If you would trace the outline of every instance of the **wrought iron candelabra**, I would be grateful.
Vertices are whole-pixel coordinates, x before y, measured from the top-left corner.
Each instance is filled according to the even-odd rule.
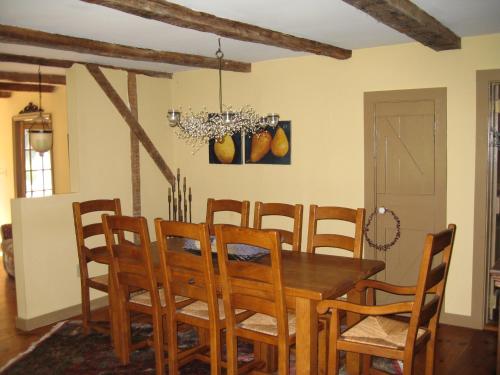
[[[180,170],[178,167],[177,172],[177,176],[171,189],[169,186],[168,193],[168,214],[169,220],[178,221],[188,222],[192,222],[191,210],[192,198],[191,186],[187,191],[186,177],[183,178],[182,190],[181,187],[181,179]],[[188,190],[188,195],[185,194]]]

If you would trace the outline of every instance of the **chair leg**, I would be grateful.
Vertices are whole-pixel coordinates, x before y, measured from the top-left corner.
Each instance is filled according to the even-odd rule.
[[[409,353],[405,354],[403,361],[403,375],[413,375],[414,359],[414,353],[413,351],[409,351]]]
[[[337,375],[339,374],[340,366],[340,356],[338,351],[337,348],[336,340],[332,340],[334,341],[330,343],[330,345],[328,357],[328,375]]]
[[[178,369],[179,365],[178,360],[178,349],[177,334],[178,334],[176,321],[167,317],[169,320],[167,337],[168,349],[168,361],[169,375],[178,375]]]
[[[221,372],[220,363],[221,365],[221,331],[215,327],[211,327],[210,332],[210,357],[211,375],[219,375]]]
[[[278,346],[278,373],[281,374],[289,374],[289,353],[290,349],[287,343],[279,343],[282,344]]]
[[[368,375],[370,374],[371,362],[372,357],[370,355],[364,354],[365,355],[361,355],[362,365],[362,371],[363,375]]]
[[[88,335],[90,331],[89,324],[91,314],[90,311],[90,303],[89,288],[85,280],[83,278],[82,281],[81,285],[82,307],[82,320],[83,334]]]
[[[155,355],[156,373],[158,375],[163,375],[165,371],[164,345],[163,332],[162,315],[155,311],[153,314],[153,343]]]
[[[328,361],[327,362],[328,356],[328,328],[325,324],[325,328],[319,332],[318,339],[318,374],[323,375],[327,373]]]
[[[426,346],[426,356],[425,371],[425,375],[434,375],[435,355],[436,350],[435,343],[435,336],[436,336],[435,332],[432,332],[429,340]]]
[[[227,375],[238,375],[237,352],[237,337],[228,333],[226,335],[226,346],[227,368]]]

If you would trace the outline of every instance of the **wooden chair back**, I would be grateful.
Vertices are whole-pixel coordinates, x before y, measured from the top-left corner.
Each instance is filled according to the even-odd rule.
[[[95,277],[89,277],[88,263],[92,261],[109,265],[110,261],[110,257],[106,248],[103,228],[101,216],[104,212],[116,215],[121,215],[121,207],[119,199],[99,199],[80,202],[73,202],[72,206],[79,264],[82,302],[82,325],[85,334],[89,333],[89,329],[92,328],[100,332],[108,333],[108,329],[102,327],[101,321],[94,321],[91,319],[90,300],[90,288],[96,289],[106,293],[109,292],[108,281],[108,274]],[[119,242],[124,241],[123,233],[119,233]]]
[[[207,224],[194,224],[156,219],[155,224],[163,281],[166,294],[167,307],[171,314],[175,314],[175,296],[181,296],[206,302],[209,306],[210,319],[215,323],[219,320],[216,287],[209,233]],[[176,250],[171,246],[173,241],[182,242],[187,239],[199,242],[200,255],[178,250],[181,245],[174,246]]]
[[[155,219],[156,235],[160,258],[160,265],[167,309],[167,336],[169,351],[168,361],[170,374],[177,374],[180,361],[180,354],[176,351],[178,347],[177,330],[179,323],[186,323],[204,329],[208,328],[210,335],[210,355],[207,359],[210,363],[212,374],[220,374],[221,360],[220,340],[222,323],[219,313],[219,309],[208,225],[204,224],[195,224]],[[179,310],[175,300],[180,297],[189,298],[181,303],[187,304],[199,301],[205,302],[208,309],[208,320],[200,317],[194,317]],[[185,251],[180,251],[187,240],[199,242],[200,255]],[[201,344],[188,350],[196,359],[206,359],[196,357],[198,351],[206,351],[206,346]],[[191,355],[189,352],[184,361]]]
[[[365,354],[363,358],[365,373],[380,373],[371,367],[371,356],[375,356],[402,360],[404,365],[403,375],[413,375],[415,354],[422,346],[426,345],[425,366],[425,374],[434,374],[434,368],[438,322],[444,294],[456,229],[455,224],[450,224],[446,230],[426,236],[417,283],[415,286],[399,286],[375,280],[362,280],[357,283],[355,289],[364,293],[370,290],[378,290],[397,295],[413,297],[410,301],[374,306],[355,304],[337,300],[322,300],[317,306],[318,313],[322,314],[332,308],[332,320],[330,326],[329,369],[328,374],[338,374],[340,367],[340,351],[355,352]],[[340,322],[341,312],[349,312],[359,314],[366,317],[343,332]],[[409,322],[403,321],[394,314],[411,314]]]
[[[160,306],[158,288],[156,278],[154,271],[150,246],[150,238],[146,219],[143,217],[134,217],[103,214],[102,218],[107,247],[109,253],[111,257],[111,272],[115,283],[118,287],[120,293],[123,293],[124,298],[128,299],[129,291],[139,289],[143,289],[150,292],[153,306]],[[139,241],[135,243],[128,241],[121,242],[117,239],[121,235],[125,235],[127,232],[136,237]]]
[[[86,264],[97,256],[96,261],[104,262],[104,258],[99,256],[99,250],[106,246],[103,240],[103,246],[91,247],[87,245],[87,239],[96,236],[102,236],[104,241],[104,234],[103,225],[101,219],[101,215],[105,213],[116,215],[121,215],[121,208],[120,199],[104,199],[92,200],[81,202],[74,202],[72,203],[78,253],[80,261]],[[95,214],[94,222],[85,222],[83,215]],[[119,238],[120,242],[124,240],[123,233],[119,233]]]
[[[209,226],[210,234],[213,235],[215,234],[213,226],[215,223],[214,221],[215,213],[227,211],[232,212],[238,213],[241,215],[240,226],[243,227],[249,227],[249,218],[250,204],[248,200],[240,201],[228,199],[223,199],[217,200],[210,197],[207,201],[206,222]]]
[[[267,229],[272,229],[278,231],[281,238],[281,242],[291,245],[293,251],[300,251],[301,249],[302,229],[303,205],[299,204],[294,205],[281,203],[264,203],[257,201],[259,202],[255,202],[254,215],[254,229],[264,229],[262,224],[264,216],[281,216],[291,218],[293,221],[293,231],[283,229],[271,228],[264,228]]]
[[[456,225],[451,223],[447,229],[436,234],[429,234],[426,236],[419,274],[415,292],[415,297],[412,314],[408,331],[407,341],[407,345],[413,345],[417,336],[418,327],[427,326],[432,333],[436,331],[443,300],[449,267],[450,260],[453,247]],[[437,255],[441,255],[441,260],[435,259]],[[426,298],[428,296],[433,298]]]
[[[278,346],[279,359],[278,359],[279,373],[288,373],[289,359],[289,340],[288,319],[283,286],[283,277],[280,239],[277,231],[267,231],[223,225],[215,225],[219,267],[226,318],[226,327],[227,337],[226,342],[228,354],[228,373],[236,373],[236,340],[237,336]],[[276,318],[278,337],[243,329],[237,323],[235,309],[242,309],[267,315]],[[242,244],[259,247],[269,250],[270,254],[268,264],[230,260],[228,254],[228,244]]]
[[[326,247],[337,248],[347,250],[352,252],[354,258],[362,258],[363,248],[363,231],[365,223],[365,208],[354,209],[342,207],[310,205],[307,247],[307,252],[315,253],[317,247]],[[324,220],[334,220],[354,223],[354,231],[353,236],[348,236],[339,234],[327,233],[318,233],[318,222]]]

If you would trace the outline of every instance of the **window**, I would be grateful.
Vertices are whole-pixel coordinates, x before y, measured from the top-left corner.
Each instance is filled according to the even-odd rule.
[[[41,154],[32,149],[29,140],[29,129],[32,128],[31,121],[33,117],[38,115],[38,113],[30,114],[17,116],[13,119],[13,123],[15,134],[15,161],[16,197],[38,197],[49,196],[53,194],[53,178],[52,155],[52,150]],[[49,116],[50,121],[50,114],[44,114],[44,116]]]

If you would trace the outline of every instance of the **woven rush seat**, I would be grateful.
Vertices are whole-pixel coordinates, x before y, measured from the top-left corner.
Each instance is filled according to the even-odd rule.
[[[276,318],[261,313],[257,313],[243,321],[238,324],[239,327],[242,328],[274,336],[278,336],[277,325]],[[289,335],[294,335],[296,331],[296,318],[295,314],[288,312],[288,323]]]
[[[348,341],[379,346],[388,348],[401,349],[405,346],[408,330],[408,323],[402,321],[396,320],[382,316],[369,316],[347,330],[341,335],[341,339]],[[419,327],[417,334],[417,340],[423,336],[428,330]]]
[[[131,302],[147,306],[152,306],[151,297],[149,291],[141,291],[136,293],[131,296],[130,301]],[[162,307],[166,306],[165,299],[165,295],[163,289],[164,288],[159,288],[160,303]],[[185,301],[189,299],[189,298],[181,296],[175,296],[175,302],[177,303]]]
[[[209,319],[208,303],[201,301],[195,301],[195,302],[177,310],[177,312],[207,320]],[[218,299],[219,318],[224,321],[225,317],[224,304],[222,299]],[[238,308],[235,314],[240,314],[246,311]]]

